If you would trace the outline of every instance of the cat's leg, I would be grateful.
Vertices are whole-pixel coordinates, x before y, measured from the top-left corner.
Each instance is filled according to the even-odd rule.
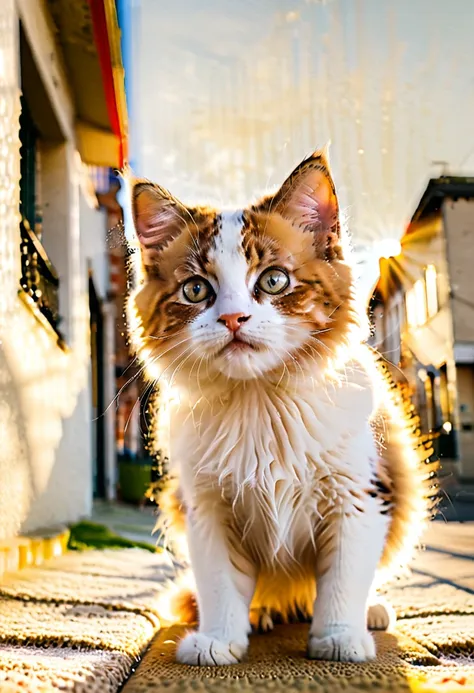
[[[388,519],[380,513],[376,499],[367,497],[362,510],[352,507],[333,514],[326,521],[316,539],[318,552],[317,561],[317,591],[308,646],[309,658],[361,662],[375,657],[375,647],[372,636],[367,630],[367,605],[371,587],[382,552],[387,531]]]
[[[187,634],[178,646],[177,660],[182,663],[205,666],[236,664],[245,656],[248,646],[248,635],[250,631],[249,609],[255,586],[254,570],[248,561],[241,556],[233,555],[231,560],[229,553],[229,541],[225,534],[225,525],[221,518],[214,515],[207,517],[190,514],[188,518],[188,541],[192,566],[196,583],[199,618],[199,627],[197,632]]]

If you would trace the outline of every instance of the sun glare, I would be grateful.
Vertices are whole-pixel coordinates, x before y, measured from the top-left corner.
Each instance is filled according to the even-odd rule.
[[[374,251],[378,254],[379,258],[383,258],[388,259],[398,256],[401,252],[401,244],[399,240],[394,238],[384,238],[374,244]]]

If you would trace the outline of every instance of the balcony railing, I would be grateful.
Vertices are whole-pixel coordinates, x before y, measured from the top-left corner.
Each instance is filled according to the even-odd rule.
[[[21,278],[20,283],[22,288],[35,303],[41,312],[51,325],[61,339],[61,334],[58,328],[60,320],[59,311],[59,278],[40,241],[36,235],[31,229],[27,221],[23,219],[20,224],[21,236]]]

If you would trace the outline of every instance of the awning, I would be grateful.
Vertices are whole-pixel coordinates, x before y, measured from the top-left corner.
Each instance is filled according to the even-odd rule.
[[[91,0],[79,3],[68,0],[46,0],[55,24],[58,42],[61,47],[75,103],[77,144],[82,158],[87,164],[121,168],[127,158],[127,118],[123,69],[120,46],[120,34],[114,0]]]

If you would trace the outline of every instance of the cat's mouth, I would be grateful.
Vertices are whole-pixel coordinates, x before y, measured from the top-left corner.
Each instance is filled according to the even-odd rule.
[[[233,339],[226,344],[218,353],[218,355],[226,355],[234,353],[244,353],[247,351],[260,351],[261,347],[256,343],[245,338],[245,339],[241,336],[235,335]]]

